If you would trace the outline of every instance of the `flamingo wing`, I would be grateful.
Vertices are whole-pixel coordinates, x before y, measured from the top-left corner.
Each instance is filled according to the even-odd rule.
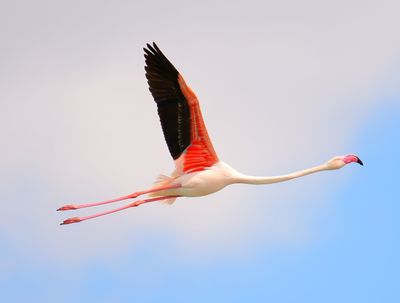
[[[152,94],[157,106],[162,128],[166,142],[179,174],[183,173],[189,173],[203,170],[219,161],[216,153],[209,138],[202,116],[198,100],[195,94],[186,83],[182,76],[172,64],[165,56],[153,41],[153,45],[147,44],[147,48],[144,48],[146,77],[149,85],[149,89]]]

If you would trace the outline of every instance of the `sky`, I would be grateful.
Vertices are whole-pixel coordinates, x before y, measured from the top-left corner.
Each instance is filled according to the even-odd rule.
[[[400,269],[398,169],[400,114],[400,38],[398,34],[400,4],[396,1],[285,1],[201,1],[152,1],[17,1],[0,3],[0,140],[0,183],[2,195],[0,229],[0,302],[6,302],[267,302],[399,302],[398,273]],[[235,185],[207,197],[179,199],[172,207],[156,203],[79,224],[59,226],[60,222],[71,214],[54,211],[65,203],[82,203],[120,196],[150,186],[159,173],[168,174],[173,167],[144,75],[143,45],[153,41],[157,43],[198,95],[207,127],[219,157],[241,172],[253,175],[278,175],[320,164],[336,155],[356,153],[366,166],[350,165],[338,171],[320,173],[286,183],[264,186]],[[76,215],[91,214],[95,209],[87,209]]]

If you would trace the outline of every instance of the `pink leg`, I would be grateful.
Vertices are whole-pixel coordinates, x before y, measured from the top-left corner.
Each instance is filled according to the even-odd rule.
[[[91,203],[76,205],[71,204],[69,205],[65,205],[57,209],[57,211],[72,210],[89,207],[102,205],[120,201],[124,200],[129,199],[135,198],[141,195],[163,190],[178,188],[182,186],[179,184],[172,184],[174,185],[163,186],[142,191],[135,192],[129,195],[110,200],[99,202]]]
[[[158,197],[141,200],[137,201],[121,207],[111,210],[92,215],[83,217],[74,217],[64,220],[60,225],[70,224],[72,223],[76,223],[94,218],[105,215],[120,211],[121,211],[128,208],[140,206],[141,204],[153,202],[172,198],[176,198],[180,196],[161,196],[163,197]]]

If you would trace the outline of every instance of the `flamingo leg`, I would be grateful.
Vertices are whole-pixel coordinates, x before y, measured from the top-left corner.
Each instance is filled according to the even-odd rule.
[[[57,209],[57,211],[73,210],[83,208],[97,206],[107,204],[124,200],[128,199],[132,199],[142,195],[150,193],[159,191],[164,190],[179,188],[181,187],[181,184],[175,184],[171,185],[163,186],[152,188],[147,190],[139,191],[132,193],[132,194],[109,200],[98,202],[82,204],[78,204],[78,205],[73,204],[65,205]]]
[[[162,197],[157,197],[153,198],[145,199],[133,202],[127,205],[118,208],[103,212],[92,215],[81,217],[73,217],[65,220],[59,225],[64,225],[69,224],[76,223],[91,219],[109,214],[121,211],[132,207],[136,207],[141,205],[147,203],[163,200],[167,199],[181,197],[179,196],[160,196]]]

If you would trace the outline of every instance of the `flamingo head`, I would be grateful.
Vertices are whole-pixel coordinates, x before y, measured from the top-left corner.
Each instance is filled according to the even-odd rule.
[[[327,169],[337,169],[341,168],[350,163],[357,163],[361,165],[363,165],[363,162],[355,155],[345,155],[343,156],[337,156],[333,158],[326,162]]]

